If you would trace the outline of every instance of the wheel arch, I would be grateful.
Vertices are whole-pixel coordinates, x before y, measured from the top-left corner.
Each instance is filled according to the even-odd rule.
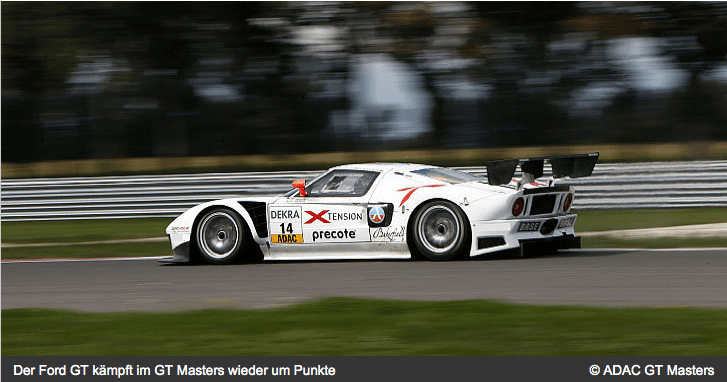
[[[464,248],[468,248],[463,254],[470,258],[471,253],[472,233],[470,220],[465,210],[460,207],[458,203],[450,199],[439,197],[437,197],[421,200],[411,212],[407,220],[406,241],[408,247],[413,258],[420,259],[424,259],[424,257],[418,250],[415,245],[413,236],[414,220],[418,213],[423,207],[431,202],[447,202],[453,204],[462,214],[464,221],[465,237]]]
[[[262,253],[259,247],[259,241],[265,239],[260,237],[256,233],[255,226],[249,212],[238,202],[224,202],[217,201],[208,204],[198,211],[194,219],[192,226],[190,240],[190,261],[197,262],[203,261],[197,242],[197,231],[201,218],[208,212],[212,210],[221,208],[229,210],[236,214],[242,219],[245,224],[244,230],[251,248],[254,247],[255,251],[254,258],[262,258]],[[252,246],[253,243],[257,245]]]

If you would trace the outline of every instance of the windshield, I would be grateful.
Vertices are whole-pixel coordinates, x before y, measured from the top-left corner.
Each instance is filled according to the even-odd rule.
[[[429,177],[430,178],[452,184],[456,184],[470,182],[483,182],[485,179],[481,177],[467,173],[451,169],[435,167],[436,168],[428,168],[411,171],[414,173]]]
[[[379,173],[371,171],[351,170],[334,170],[312,183],[306,189],[311,196],[347,196],[352,197],[366,194]]]
[[[378,176],[380,172],[359,170],[334,170],[314,180],[309,184],[305,188],[309,196],[314,197],[329,197],[333,196],[356,197],[362,196],[366,194],[373,184],[374,181]],[[282,195],[286,197],[294,196],[299,190],[293,189]]]

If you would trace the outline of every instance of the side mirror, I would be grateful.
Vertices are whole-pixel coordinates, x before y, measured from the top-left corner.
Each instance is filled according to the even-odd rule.
[[[299,190],[299,195],[303,197],[307,195],[307,193],[305,190],[305,180],[303,179],[299,179],[292,182],[292,186],[297,189]]]

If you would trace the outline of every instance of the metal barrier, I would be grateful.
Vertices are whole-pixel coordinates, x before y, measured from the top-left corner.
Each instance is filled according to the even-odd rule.
[[[278,195],[290,190],[292,181],[300,178],[311,179],[321,173],[320,171],[294,172],[218,173],[187,175],[141,176],[6,180],[1,182],[2,198],[1,216],[3,221],[57,220],[148,217],[174,217],[194,205],[215,199],[249,195]],[[727,161],[695,161],[616,164],[597,164],[591,177],[562,180],[557,183],[575,185],[576,194],[573,209],[660,208],[703,207],[727,207]],[[485,176],[485,167],[456,167],[461,170]],[[546,164],[544,176],[550,175],[550,167]]]

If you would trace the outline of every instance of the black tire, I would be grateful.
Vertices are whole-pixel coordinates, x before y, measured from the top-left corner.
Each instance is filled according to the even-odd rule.
[[[469,230],[467,220],[460,208],[450,202],[444,201],[432,201],[423,206],[415,213],[412,236],[417,250],[426,258],[433,261],[445,261],[454,259],[462,255],[463,251],[467,250]]]
[[[195,234],[196,243],[202,258],[206,262],[219,265],[232,263],[238,261],[244,251],[248,239],[247,226],[239,215],[231,210],[226,208],[215,208],[204,213],[199,220]]]

